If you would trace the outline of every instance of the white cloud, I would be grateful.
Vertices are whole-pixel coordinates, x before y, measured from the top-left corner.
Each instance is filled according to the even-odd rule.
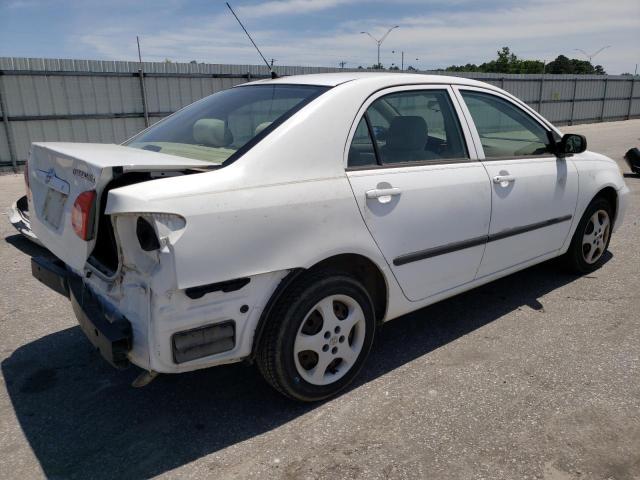
[[[349,3],[349,0],[275,0],[260,3],[255,5],[241,6],[234,10],[242,17],[259,17],[279,15],[297,15],[319,11],[333,8],[339,5]]]
[[[391,54],[391,50],[406,51],[405,64],[416,64],[422,68],[444,67],[451,64],[480,63],[495,58],[495,50],[508,45],[520,57],[550,60],[560,54],[579,56],[575,48],[593,51],[604,45],[614,45],[594,59],[594,63],[602,63],[607,71],[614,73],[632,70],[634,63],[640,60],[640,44],[637,40],[637,20],[640,16],[640,4],[635,0],[621,0],[606,3],[598,0],[569,0],[559,3],[552,0],[534,0],[528,2],[477,11],[461,6],[440,13],[388,18],[366,18],[338,22],[325,31],[312,33],[296,30],[256,28],[261,22],[251,21],[250,31],[265,55],[277,59],[276,65],[313,65],[336,66],[339,61],[347,61],[350,67],[372,65],[376,59],[376,44],[369,38],[358,33],[365,29],[376,35],[382,35],[389,26],[397,24],[402,27],[394,30],[384,43],[381,53],[383,64],[400,63],[400,54]],[[195,60],[215,63],[260,64],[259,57],[229,13],[179,23],[169,31],[165,30],[143,32],[143,53],[148,60],[161,60],[167,57],[177,61]],[[132,41],[136,36],[123,25],[120,33],[97,31],[80,35],[80,41],[101,56],[113,59],[130,59],[136,56]],[[276,14],[281,11],[289,15],[334,8],[340,0],[283,0],[242,7],[244,16],[254,18]]]

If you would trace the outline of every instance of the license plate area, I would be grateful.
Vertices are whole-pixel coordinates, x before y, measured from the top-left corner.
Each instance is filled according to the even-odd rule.
[[[64,208],[68,195],[52,189],[51,188],[47,190],[43,206],[42,217],[46,222],[56,229],[60,227],[62,217],[64,212]]]

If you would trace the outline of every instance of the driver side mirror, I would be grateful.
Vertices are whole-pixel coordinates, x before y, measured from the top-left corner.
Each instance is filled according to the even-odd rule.
[[[556,143],[555,154],[561,157],[567,156],[584,152],[587,147],[587,141],[585,136],[577,134],[564,134],[560,141]]]

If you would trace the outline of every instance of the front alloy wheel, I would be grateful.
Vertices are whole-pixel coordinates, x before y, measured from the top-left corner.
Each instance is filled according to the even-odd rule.
[[[566,263],[570,269],[577,273],[583,274],[592,272],[601,266],[604,261],[604,256],[609,244],[613,225],[612,214],[613,210],[609,200],[603,197],[597,197],[587,207],[576,229],[569,247],[564,257]]]
[[[601,258],[608,244],[610,232],[610,223],[609,214],[606,210],[600,209],[595,212],[589,219],[585,228],[582,243],[582,251],[584,260],[589,264],[594,264]]]

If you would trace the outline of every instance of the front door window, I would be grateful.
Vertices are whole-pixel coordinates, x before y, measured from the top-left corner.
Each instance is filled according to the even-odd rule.
[[[542,155],[550,153],[550,140],[546,130],[528,115],[508,101],[494,95],[474,91],[462,90],[461,94],[468,108],[479,135],[486,159]]]

